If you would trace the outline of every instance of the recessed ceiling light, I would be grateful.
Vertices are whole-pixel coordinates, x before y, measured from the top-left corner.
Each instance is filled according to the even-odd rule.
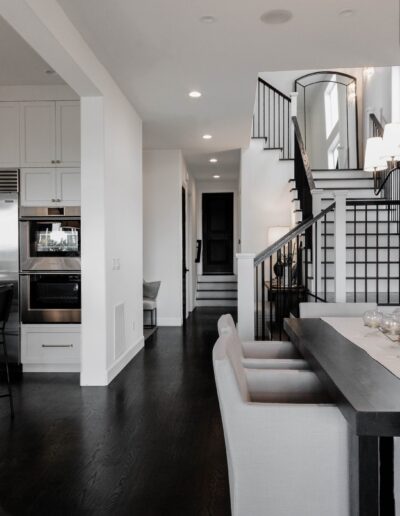
[[[202,138],[206,140],[208,140],[212,139],[212,135],[208,134],[204,134]]]
[[[346,18],[348,18],[352,17],[355,13],[355,11],[351,9],[345,9],[339,12],[339,16]]]
[[[188,96],[195,99],[200,98],[202,95],[202,93],[198,91],[194,90],[194,91],[189,92]]]
[[[200,18],[200,22],[208,24],[212,24],[212,23],[216,22],[216,18],[213,16],[209,15],[205,15]]]
[[[213,175],[214,180],[215,179],[219,179],[220,177],[220,175]]]
[[[209,162],[212,163],[217,163],[218,161],[218,159],[216,158],[210,158]]]
[[[291,11],[283,9],[276,9],[265,12],[260,18],[263,23],[270,24],[282,24],[286,23],[292,19],[293,15]]]

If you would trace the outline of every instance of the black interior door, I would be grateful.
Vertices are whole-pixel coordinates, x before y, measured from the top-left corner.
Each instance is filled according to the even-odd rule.
[[[187,306],[186,291],[186,275],[188,271],[186,261],[186,193],[185,188],[182,188],[182,302],[183,318],[183,322],[185,325],[186,317]]]
[[[233,274],[233,193],[205,193],[202,197],[202,214],[203,236],[203,274]]]

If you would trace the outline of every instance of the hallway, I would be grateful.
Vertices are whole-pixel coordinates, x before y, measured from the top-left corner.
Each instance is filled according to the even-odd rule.
[[[223,435],[212,369],[211,352],[217,335],[216,326],[218,316],[229,309],[199,308],[189,317],[186,328],[161,327],[144,348],[108,388],[78,388],[78,374],[25,374],[21,384],[14,387],[16,410],[14,423],[9,422],[7,401],[2,401],[0,407],[0,514],[9,516],[42,515],[183,516],[224,516],[230,514],[228,479]]]

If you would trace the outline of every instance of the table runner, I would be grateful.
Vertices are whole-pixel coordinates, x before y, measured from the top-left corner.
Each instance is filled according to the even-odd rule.
[[[369,354],[374,359],[381,364],[397,377],[400,378],[400,342],[393,342],[379,330],[365,326],[361,317],[322,317],[321,319],[334,328],[339,333]]]

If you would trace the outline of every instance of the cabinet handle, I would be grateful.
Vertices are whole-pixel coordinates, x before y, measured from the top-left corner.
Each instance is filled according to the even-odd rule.
[[[56,163],[60,164],[61,162],[61,160],[56,160]]]
[[[68,345],[48,345],[42,344],[42,348],[72,348],[73,346],[72,344]]]
[[[51,160],[51,164],[52,162],[53,164],[57,162],[55,160]]]

